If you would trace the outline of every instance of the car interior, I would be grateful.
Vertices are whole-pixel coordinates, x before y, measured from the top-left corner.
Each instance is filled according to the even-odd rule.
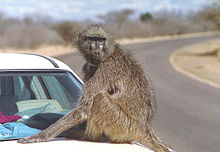
[[[1,124],[6,125],[14,123],[25,125],[31,128],[42,130],[46,128],[50,125],[55,122],[69,112],[75,107],[80,95],[82,88],[82,84],[78,79],[68,72],[29,72],[18,72],[0,73],[0,140],[3,133],[1,135]],[[13,139],[17,137],[13,137]]]

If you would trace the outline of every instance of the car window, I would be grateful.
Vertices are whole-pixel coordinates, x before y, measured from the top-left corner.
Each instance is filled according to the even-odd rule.
[[[15,93],[19,98],[19,100],[26,100],[31,98],[30,93],[24,83],[24,81],[23,81],[21,76],[16,76],[16,78],[15,76],[13,80],[14,80],[13,84],[14,82],[14,87]],[[0,88],[2,88],[1,86]]]
[[[43,88],[43,85],[40,81],[40,80],[42,76],[33,76],[31,81],[30,86],[33,91],[35,95],[36,99],[47,99],[46,93],[46,89]]]
[[[27,100],[56,100],[64,110],[71,110],[75,106],[80,94],[82,88],[82,84],[71,74],[67,72],[57,72],[53,73],[45,72],[47,73],[41,72],[16,72],[12,73],[7,73],[9,74],[0,73],[0,99],[4,98],[5,100],[0,101],[0,106],[1,104],[0,110],[5,114],[14,114],[21,111],[12,111],[9,104],[11,105]],[[16,97],[16,101],[12,101],[12,97]],[[9,105],[4,109],[4,105]]]
[[[80,81],[73,75],[70,72],[58,70],[60,71],[28,71],[12,72],[14,71],[6,72],[0,72],[0,124],[21,123],[29,127],[37,129],[44,129],[56,121],[64,115],[69,112],[75,107],[78,100],[80,96],[82,88],[83,87]],[[1,133],[1,128],[0,131],[0,138],[4,137]]]

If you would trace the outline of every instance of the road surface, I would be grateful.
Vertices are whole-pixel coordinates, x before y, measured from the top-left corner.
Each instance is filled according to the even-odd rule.
[[[178,152],[220,152],[220,89],[212,87],[208,85],[195,80],[175,71],[169,62],[169,55],[176,50],[187,45],[212,39],[219,37],[220,36],[204,36],[202,37],[167,40],[154,42],[134,44],[123,46],[125,48],[131,50],[136,58],[142,66],[144,70],[151,78],[157,101],[157,113],[155,118],[153,121],[153,126],[156,132],[162,140],[168,144]],[[78,52],[66,55],[56,57],[69,65],[76,73],[82,77],[81,68],[85,61],[82,58]]]

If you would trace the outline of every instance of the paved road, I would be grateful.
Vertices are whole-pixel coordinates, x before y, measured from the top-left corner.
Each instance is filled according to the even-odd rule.
[[[215,88],[192,79],[182,74],[175,71],[169,63],[169,57],[173,51],[179,48],[190,44],[212,39],[219,37],[217,36],[208,36],[204,37],[169,40],[155,42],[134,44],[123,46],[125,48],[129,48],[134,54],[136,58],[150,77],[155,91],[157,102],[157,108],[158,106],[157,114],[153,122],[153,127],[162,140],[173,147],[178,152],[220,152],[220,89]],[[75,72],[81,76],[81,68],[84,61],[78,52],[77,53],[56,57],[68,64]]]

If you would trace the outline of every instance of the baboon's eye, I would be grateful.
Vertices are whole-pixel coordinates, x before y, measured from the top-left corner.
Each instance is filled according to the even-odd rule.
[[[95,43],[91,43],[90,47],[92,47],[89,49],[95,49],[96,48],[96,44]]]
[[[87,37],[87,40],[96,41],[106,41],[106,38],[102,37]]]

